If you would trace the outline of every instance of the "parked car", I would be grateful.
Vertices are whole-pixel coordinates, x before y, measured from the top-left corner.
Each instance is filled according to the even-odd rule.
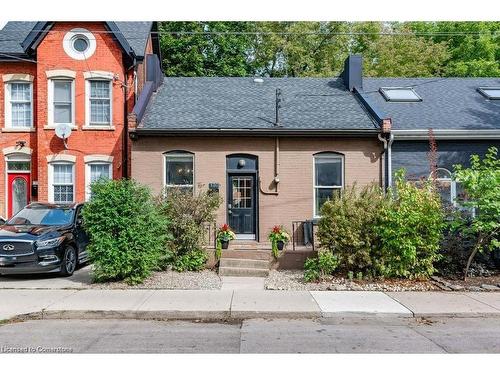
[[[88,242],[88,237],[83,229],[81,213],[82,204],[66,204],[32,203],[25,207],[0,227],[0,274],[58,273],[62,276],[71,276],[77,267],[88,260],[86,249]]]

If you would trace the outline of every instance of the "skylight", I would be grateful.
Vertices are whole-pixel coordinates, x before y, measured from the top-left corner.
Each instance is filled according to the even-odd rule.
[[[482,95],[488,99],[493,100],[499,100],[500,98],[500,87],[479,87],[478,90]]]
[[[395,102],[419,102],[423,99],[415,92],[413,88],[409,87],[381,87],[379,90],[382,95],[386,101]]]

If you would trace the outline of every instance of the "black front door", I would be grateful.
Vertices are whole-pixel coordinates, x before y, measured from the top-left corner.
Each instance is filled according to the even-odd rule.
[[[255,175],[229,175],[228,204],[228,211],[229,225],[235,232],[240,239],[255,239],[256,215],[256,204]]]

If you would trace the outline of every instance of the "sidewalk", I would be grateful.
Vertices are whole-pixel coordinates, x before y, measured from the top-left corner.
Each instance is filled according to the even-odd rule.
[[[332,317],[405,317],[438,316],[469,317],[480,316],[500,316],[500,293],[414,292],[395,292],[391,293],[356,291],[319,291],[311,292],[239,290],[50,290],[6,289],[0,291],[0,321],[28,315],[40,318],[127,318],[150,319],[223,319],[280,318],[309,318]]]

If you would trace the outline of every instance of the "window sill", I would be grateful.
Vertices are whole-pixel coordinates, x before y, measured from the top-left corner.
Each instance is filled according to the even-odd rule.
[[[2,132],[9,133],[23,133],[36,132],[36,128],[32,127],[28,127],[30,128],[5,128],[1,129]]]
[[[84,125],[82,128],[82,130],[88,130],[107,131],[114,131],[115,129],[115,127],[114,126],[104,125]]]
[[[58,125],[46,125],[42,128],[45,130],[55,130],[57,126]],[[71,129],[74,130],[78,130],[78,127],[75,125],[71,125]]]

